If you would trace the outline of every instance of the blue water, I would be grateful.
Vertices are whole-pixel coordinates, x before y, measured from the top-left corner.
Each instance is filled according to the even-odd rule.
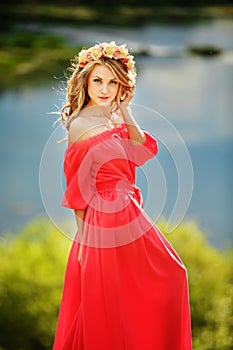
[[[150,131],[159,139],[160,151],[155,164],[150,165],[149,171],[155,178],[154,185],[149,185],[153,195],[147,207],[148,214],[152,216],[162,207],[161,216],[169,217],[177,197],[177,170],[169,151],[174,150],[179,154],[179,145],[176,134],[167,127],[169,122],[184,141],[191,158],[194,175],[194,184],[191,202],[183,219],[195,219],[206,233],[210,241],[218,247],[224,247],[232,243],[232,209],[233,199],[232,161],[233,143],[232,112],[232,93],[233,89],[232,68],[233,62],[232,57],[223,55],[212,59],[185,56],[169,58],[137,58],[138,76],[133,107],[137,121],[144,128]],[[7,91],[1,94],[0,99],[1,128],[0,149],[2,169],[0,174],[1,192],[1,210],[0,231],[16,230],[34,217],[46,214],[41,198],[39,186],[39,169],[42,153],[47,141],[55,129],[52,125],[56,117],[46,113],[57,109],[55,105],[61,106],[64,96],[56,93],[57,81],[49,85],[36,88],[25,87],[18,91]],[[174,45],[184,45],[184,32],[177,28]],[[231,42],[226,26],[222,26],[221,36],[226,39],[222,41],[229,49]],[[147,197],[146,178],[139,173],[138,180],[145,198]],[[164,173],[167,193],[163,207],[161,203],[164,198],[164,190],[159,169]],[[56,147],[55,157],[61,161],[65,145]],[[205,29],[196,26],[188,30],[195,38],[197,32]],[[160,27],[160,32],[166,42],[168,28]],[[135,40],[135,33],[128,31],[129,40]],[[153,27],[148,27],[145,33],[153,33]],[[138,39],[143,40],[143,35]]]

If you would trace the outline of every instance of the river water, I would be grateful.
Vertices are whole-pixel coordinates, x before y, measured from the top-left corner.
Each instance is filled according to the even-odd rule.
[[[119,43],[126,42],[132,47],[136,45],[151,45],[168,48],[169,54],[165,57],[137,57],[138,72],[137,85],[132,107],[139,124],[158,138],[160,150],[159,155],[144,169],[138,171],[138,183],[142,188],[148,214],[154,219],[162,217],[169,218],[180,190],[191,192],[192,183],[190,169],[193,169],[194,178],[191,202],[188,207],[188,199],[182,198],[186,203],[186,209],[182,212],[184,220],[195,219],[211,242],[218,247],[224,247],[232,243],[232,209],[233,199],[232,162],[233,140],[232,115],[232,94],[233,88],[232,69],[233,61],[231,51],[233,47],[232,33],[233,23],[221,20],[203,24],[180,26],[150,26],[132,30],[120,30],[90,27],[80,29],[56,27],[43,29],[52,32],[60,32],[67,36],[71,43],[83,42],[93,45],[96,41],[115,40]],[[47,170],[41,169],[40,164],[43,151],[49,152],[54,151],[54,161],[61,167],[65,144],[54,147],[54,140],[63,135],[65,131],[53,127],[54,116],[46,114],[61,106],[65,96],[59,90],[59,83],[55,80],[51,84],[36,88],[25,87],[20,90],[4,91],[0,97],[0,107],[2,131],[0,140],[2,168],[0,176],[1,182],[1,219],[0,228],[1,232],[18,229],[33,217],[47,214],[40,195],[39,180],[42,171],[43,183],[46,175],[50,182],[55,171],[51,162],[51,179]],[[182,53],[187,45],[192,43],[199,44],[213,44],[228,50],[225,54],[210,58],[186,55]],[[54,189],[50,191],[54,201],[59,206],[61,191]],[[56,210],[67,218],[66,209],[61,208]],[[50,213],[50,209],[46,208],[53,221],[56,214]],[[179,165],[175,155],[181,158]],[[187,153],[192,158],[189,164]],[[179,185],[180,177],[185,180]]]

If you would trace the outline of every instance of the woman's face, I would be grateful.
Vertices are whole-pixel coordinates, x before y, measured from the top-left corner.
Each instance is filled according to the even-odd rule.
[[[88,103],[89,106],[93,106],[95,105],[102,106],[106,106],[111,104],[115,100],[119,87],[119,82],[113,74],[111,70],[107,66],[100,64],[96,64],[95,66],[89,75],[87,83],[88,89],[88,94],[90,99]]]

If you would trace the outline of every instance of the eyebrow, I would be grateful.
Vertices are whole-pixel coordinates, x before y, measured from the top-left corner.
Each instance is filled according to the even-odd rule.
[[[101,81],[102,79],[102,78],[98,76],[93,76],[93,78],[96,77],[100,79]],[[118,80],[116,78],[112,78],[111,80],[110,78],[110,81],[114,80]]]

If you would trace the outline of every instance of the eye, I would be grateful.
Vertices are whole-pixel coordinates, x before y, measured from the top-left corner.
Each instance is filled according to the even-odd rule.
[[[101,82],[102,81],[98,78],[95,78],[93,81],[97,83]]]
[[[114,80],[113,80],[109,83],[113,85],[119,84],[118,83],[118,82]]]

